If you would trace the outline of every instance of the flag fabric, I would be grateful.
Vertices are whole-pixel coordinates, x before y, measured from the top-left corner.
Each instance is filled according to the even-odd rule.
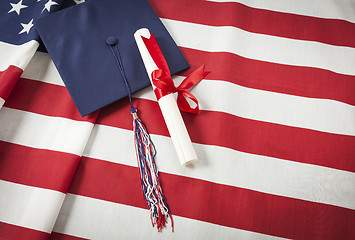
[[[0,239],[352,239],[355,234],[355,94],[355,6],[352,0],[333,1],[329,0],[273,0],[265,1],[225,0],[201,1],[175,0],[171,1],[148,0],[193,69],[203,63],[211,73],[190,92],[199,99],[201,113],[197,115],[182,114],[199,159],[193,167],[180,166],[151,88],[134,94],[134,104],[138,105],[157,150],[156,160],[161,183],[174,220],[174,233],[165,228],[160,234],[151,225],[148,210],[141,194],[139,174],[134,153],[132,127],[128,99],[121,100],[101,110],[98,115],[81,118],[48,54],[37,51],[0,111]],[[190,69],[172,78],[178,82],[190,73]]]
[[[79,114],[48,55],[42,52],[35,53],[39,45],[39,37],[35,30],[34,19],[58,9],[61,1],[36,1],[25,0],[21,1],[1,1],[0,34],[0,60],[1,64],[0,83],[0,95],[5,105],[1,108],[0,119],[0,205],[0,239],[49,239],[55,222],[83,151],[88,139],[97,116],[93,114],[83,119]],[[24,26],[27,22],[32,23]]]
[[[46,15],[51,12],[57,11],[64,0],[11,0],[9,1],[1,1],[0,6],[0,50],[1,54],[0,59],[0,108],[1,108],[28,63],[39,46],[39,38],[37,33],[34,29],[34,22],[38,17]]]
[[[78,112],[48,55],[37,51],[6,101],[0,112],[0,231],[0,239],[48,239],[52,230],[62,204],[93,127],[97,114],[82,118]]]

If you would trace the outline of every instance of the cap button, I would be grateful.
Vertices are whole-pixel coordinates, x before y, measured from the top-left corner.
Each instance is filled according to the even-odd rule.
[[[106,41],[107,44],[113,46],[118,42],[117,38],[116,38],[112,36],[111,36],[107,38]]]

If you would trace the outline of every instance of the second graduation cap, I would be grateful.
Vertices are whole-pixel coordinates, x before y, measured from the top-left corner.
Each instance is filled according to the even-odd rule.
[[[36,23],[37,30],[62,78],[81,115],[84,116],[99,109],[128,95],[127,89],[110,47],[108,47],[107,40],[110,36],[116,39],[122,65],[132,93],[149,86],[150,82],[133,36],[136,30],[144,27],[150,29],[154,34],[168,64],[171,74],[174,74],[189,67],[188,63],[171,37],[149,4],[146,0],[91,0],[91,1],[71,7],[39,19]]]

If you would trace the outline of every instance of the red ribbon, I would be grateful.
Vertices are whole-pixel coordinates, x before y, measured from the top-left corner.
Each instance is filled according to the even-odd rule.
[[[162,97],[172,93],[178,92],[177,103],[180,109],[183,111],[195,114],[199,112],[199,108],[198,101],[191,93],[186,91],[198,83],[210,73],[209,71],[204,71],[204,65],[202,65],[183,80],[183,82],[177,87],[175,86],[170,73],[168,66],[162,53],[157,43],[153,34],[152,33],[149,39],[142,37],[143,41],[155,63],[159,69],[152,72],[152,81],[156,88],[154,91],[158,100]],[[192,100],[196,104],[196,108],[192,108],[186,99]]]

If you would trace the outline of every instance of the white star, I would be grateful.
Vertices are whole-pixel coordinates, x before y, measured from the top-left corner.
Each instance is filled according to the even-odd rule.
[[[25,33],[29,34],[29,32],[34,25],[33,23],[33,19],[28,23],[27,24],[21,23],[21,24],[23,28],[18,34],[21,34],[27,32]]]
[[[10,3],[12,7],[12,8],[8,13],[15,11],[16,11],[17,14],[20,15],[20,10],[23,8],[29,7],[25,5],[22,5],[22,1],[24,0],[20,0],[17,4],[11,3]]]
[[[45,5],[45,6],[42,11],[42,13],[45,9],[46,10],[49,12],[50,12],[50,9],[52,5],[57,5],[59,4],[51,0],[49,0]]]
[[[85,0],[75,0],[73,1],[77,4],[80,4],[85,2]]]

